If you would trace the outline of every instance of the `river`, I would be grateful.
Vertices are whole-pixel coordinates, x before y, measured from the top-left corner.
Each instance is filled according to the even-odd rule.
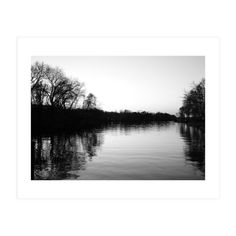
[[[205,180],[205,134],[204,130],[190,125],[171,122],[165,123],[157,123],[137,125],[128,125],[116,124],[101,128],[81,132],[66,134],[38,135],[32,137],[31,148],[31,178],[35,180]]]

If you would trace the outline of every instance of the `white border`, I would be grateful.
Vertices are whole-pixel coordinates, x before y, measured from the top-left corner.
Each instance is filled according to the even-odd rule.
[[[219,38],[179,38],[173,37],[169,38],[143,37],[66,37],[19,37],[17,40],[17,197],[21,199],[33,199],[37,198],[52,199],[159,199],[214,199],[219,197],[219,85]],[[206,92],[206,181],[191,180],[171,181],[71,181],[30,181],[30,174],[30,74],[31,56],[126,56],[205,56]]]

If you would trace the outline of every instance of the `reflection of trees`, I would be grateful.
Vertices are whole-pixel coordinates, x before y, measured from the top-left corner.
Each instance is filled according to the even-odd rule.
[[[78,175],[72,174],[71,171],[85,170],[87,162],[92,160],[92,157],[96,156],[97,149],[103,142],[103,138],[102,134],[94,131],[95,132],[85,132],[78,135],[67,135],[53,136],[45,138],[39,137],[33,139],[32,144],[32,179],[74,179],[78,177]]]
[[[81,140],[84,150],[90,158],[90,161],[94,155],[95,157],[96,155],[97,149],[103,142],[103,138],[102,140],[101,132],[99,136],[95,131],[91,132],[87,132],[83,133],[81,137],[82,137]]]
[[[113,129],[117,130],[117,127],[119,127],[119,131],[124,134],[127,135],[131,132],[143,132],[153,130],[154,127],[157,131],[158,131],[165,128],[168,128],[169,126],[172,122],[149,122],[147,123],[132,124],[126,123],[128,124],[123,123],[117,124],[109,127],[109,129]]]
[[[186,144],[185,150],[185,155],[188,161],[195,166],[203,173],[205,173],[205,131],[203,127],[201,128],[192,126],[185,124],[180,124],[180,133],[184,140]]]
[[[167,128],[172,123],[168,122],[159,123],[155,122],[154,123],[134,124],[133,125],[127,124],[115,124],[84,132],[81,132],[77,134],[69,135],[57,135],[45,137],[38,136],[32,140],[32,179],[77,179],[82,171],[86,168],[88,162],[92,161],[93,157],[97,155],[98,149],[103,145],[103,136],[104,130],[109,131],[116,131],[120,134],[121,133],[129,135],[130,132],[147,132],[154,129],[158,131],[159,130]]]

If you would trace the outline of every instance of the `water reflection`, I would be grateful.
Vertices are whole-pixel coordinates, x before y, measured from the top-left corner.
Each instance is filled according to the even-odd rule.
[[[203,129],[183,124],[179,124],[172,122],[166,122],[164,123],[153,123],[137,125],[114,124],[109,126],[84,132],[73,134],[65,134],[46,136],[39,136],[33,137],[31,147],[31,160],[32,164],[31,173],[31,178],[38,180],[86,179],[205,179],[205,133]]]
[[[76,179],[80,176],[70,173],[70,172],[74,170],[85,170],[86,162],[92,161],[92,157],[96,156],[96,152],[103,142],[103,136],[101,132],[95,131],[89,132],[84,132],[80,134],[69,135],[65,135],[45,137],[38,136],[37,138],[33,138],[32,143],[32,152],[31,156],[32,160],[32,171],[31,175],[32,179]]]
[[[205,132],[204,127],[198,127],[192,126],[185,124],[180,124],[180,133],[186,144],[184,148],[185,157],[187,162],[191,164],[199,170],[201,171],[203,176],[205,175]]]
[[[131,133],[140,133],[147,132],[154,129],[157,131],[162,130],[166,128],[167,130],[170,125],[171,124],[175,122],[147,122],[149,123],[129,124],[113,124],[102,128],[101,131],[105,129],[106,131],[110,131],[117,132],[117,134],[124,135],[128,135]]]

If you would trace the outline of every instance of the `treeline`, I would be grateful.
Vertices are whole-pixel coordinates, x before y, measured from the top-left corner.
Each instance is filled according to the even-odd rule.
[[[203,79],[197,84],[193,84],[193,86],[191,90],[187,92],[185,92],[183,99],[183,104],[181,108],[179,110],[179,118],[178,120],[186,122],[205,122],[205,79]]]
[[[98,128],[110,125],[111,124],[117,124],[121,123],[126,124],[142,124],[154,122],[176,121],[176,116],[165,113],[159,113],[137,112],[124,111],[120,112],[110,112],[104,111],[97,109],[65,109],[49,106],[47,105],[43,106],[35,105],[31,105],[31,121],[32,133],[51,132],[75,131],[86,130],[92,128]]]
[[[31,122],[32,132],[43,132],[60,131],[92,128],[117,123],[147,123],[159,121],[176,121],[176,116],[165,113],[151,113],[143,111],[144,112],[133,112],[126,110],[119,112],[107,112],[98,108],[96,96],[91,93],[85,96],[85,88],[84,84],[76,80],[68,78],[60,68],[55,68],[43,63],[36,62],[31,67]]]

